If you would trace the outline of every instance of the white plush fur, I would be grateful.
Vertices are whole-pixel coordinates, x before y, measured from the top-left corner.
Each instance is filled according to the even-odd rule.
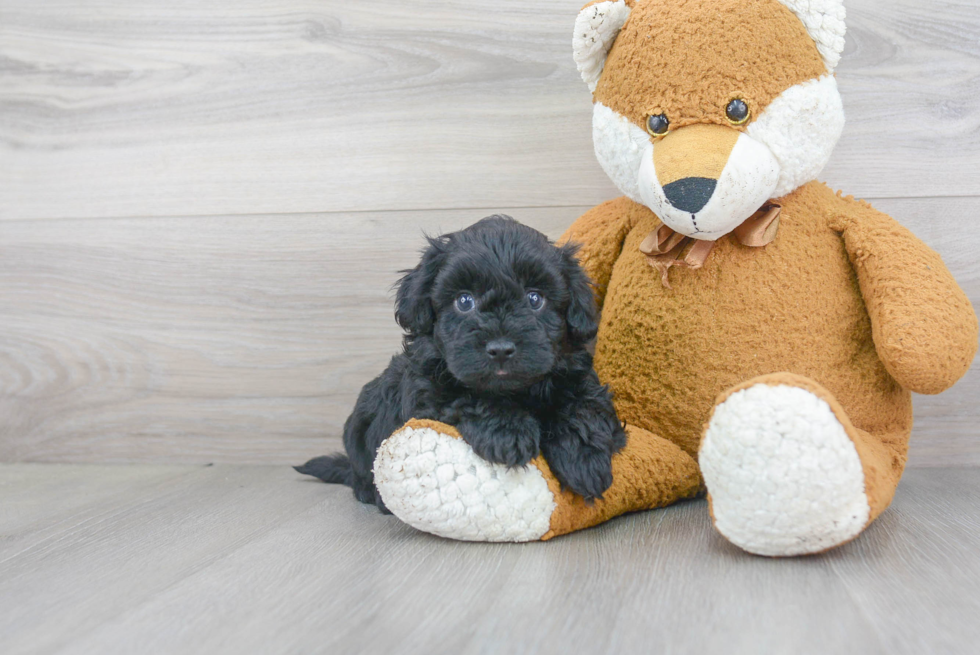
[[[674,208],[667,200],[656,174],[653,153],[655,145],[650,143],[642,160],[639,173],[639,188],[643,203],[655,212],[667,226],[678,232],[697,239],[714,240],[728,233],[756,211],[770,198],[779,177],[779,165],[768,148],[743,133],[738,138],[726,165],[718,179],[716,189],[707,204],[696,215]]]
[[[652,138],[645,130],[600,102],[595,102],[593,109],[593,138],[595,154],[600,165],[608,176],[622,193],[637,203],[644,204],[639,187],[639,173],[644,157],[650,156],[649,146]]]
[[[810,36],[815,42],[829,73],[833,72],[838,64],[844,47],[845,25],[845,11],[843,0],[778,0],[784,5],[790,9],[803,23]]]
[[[751,215],[768,199],[781,197],[816,177],[826,164],[842,132],[844,123],[843,107],[834,76],[827,75],[791,87],[772,101],[739,138],[719,179],[713,197],[694,217],[669,205],[657,178],[652,156],[657,142],[642,128],[599,102],[594,103],[593,136],[596,156],[603,169],[624,195],[650,208],[674,230],[694,238],[714,240],[729,232]]]
[[[784,196],[803,184],[816,178],[826,165],[843,130],[845,120],[842,102],[835,79],[831,74],[807,81],[789,88],[772,101],[766,108],[747,128],[747,135],[768,147],[780,166],[779,180],[772,193],[774,198]]]
[[[592,5],[583,9],[576,18],[573,36],[573,57],[583,79],[589,87],[590,91],[594,91],[604,66],[607,55],[616,37],[630,14],[630,10],[623,0],[611,0]]]
[[[374,465],[375,483],[387,508],[402,521],[422,531],[453,539],[470,541],[515,542],[538,540],[549,530],[551,516],[556,506],[553,497],[541,472],[533,466],[515,470],[489,463],[477,456],[465,442],[440,433],[432,429],[405,427],[387,438],[380,447]]]
[[[820,552],[846,542],[860,533],[868,521],[870,511],[864,489],[863,468],[856,449],[827,403],[812,393],[796,387],[759,384],[733,394],[715,409],[700,449],[699,462],[711,499],[716,528],[731,542],[752,553],[771,556],[786,556]]]

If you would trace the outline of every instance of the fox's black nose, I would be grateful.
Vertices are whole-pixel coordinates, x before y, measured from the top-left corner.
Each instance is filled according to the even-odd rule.
[[[717,181],[709,178],[695,177],[687,177],[675,181],[663,186],[663,191],[667,200],[676,208],[694,215],[703,208],[709,201],[717,185]]]
[[[516,353],[516,347],[514,343],[508,340],[498,339],[489,342],[486,346],[487,355],[492,359],[501,363],[511,358]]]

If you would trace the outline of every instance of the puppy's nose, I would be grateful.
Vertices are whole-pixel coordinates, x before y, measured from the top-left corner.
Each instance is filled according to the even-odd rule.
[[[709,201],[717,185],[717,180],[699,177],[686,177],[663,186],[664,195],[671,205],[682,211],[694,214],[701,210]]]
[[[516,347],[514,343],[508,340],[498,339],[489,342],[486,346],[486,351],[489,357],[494,360],[501,363],[511,358],[516,353]]]

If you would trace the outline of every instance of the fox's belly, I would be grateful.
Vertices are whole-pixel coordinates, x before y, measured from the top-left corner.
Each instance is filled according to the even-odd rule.
[[[601,379],[612,387],[620,418],[669,439],[693,455],[718,393],[757,375],[785,371],[807,376],[822,384],[837,397],[857,427],[874,432],[911,420],[911,394],[899,387],[884,368],[874,348],[870,321],[840,236],[815,221],[803,220],[785,205],[777,239],[764,248],[748,248],[727,238],[720,239],[701,270],[675,268],[670,271],[671,290],[661,284],[659,272],[650,266],[639,249],[640,242],[659,224],[652,214],[629,233],[607,289],[596,349],[595,365]]]

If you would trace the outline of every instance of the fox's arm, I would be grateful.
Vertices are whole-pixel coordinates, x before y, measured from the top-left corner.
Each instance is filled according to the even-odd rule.
[[[951,387],[969,368],[978,347],[978,320],[971,303],[937,254],[890,217],[873,209],[869,204],[841,197],[836,204],[831,226],[841,233],[871,320],[873,337],[878,355],[891,375],[904,387],[917,393],[934,394]]]
[[[578,218],[559,239],[559,243],[571,242],[579,244],[578,260],[594,283],[598,307],[602,307],[614,264],[620,255],[624,241],[631,227],[631,201],[624,197],[608,201],[593,208]]]

